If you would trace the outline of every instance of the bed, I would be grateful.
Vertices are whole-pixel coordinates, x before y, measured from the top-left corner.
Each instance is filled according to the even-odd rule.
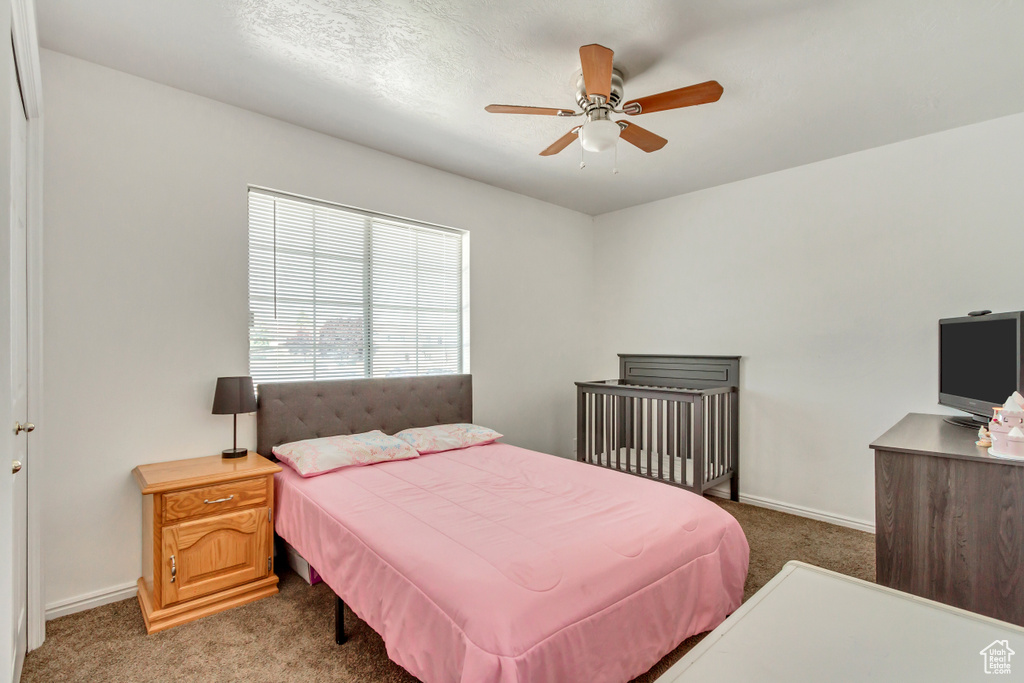
[[[341,601],[382,636],[390,658],[426,682],[626,681],[644,672],[687,637],[714,628],[741,604],[749,551],[739,523],[713,503],[685,491],[499,442],[407,460],[343,469],[306,480],[287,467],[275,477],[275,530],[315,568]],[[269,384],[259,385],[258,452],[269,457],[275,445],[303,439],[380,429],[390,434],[411,427],[472,421],[471,377],[451,376]]]

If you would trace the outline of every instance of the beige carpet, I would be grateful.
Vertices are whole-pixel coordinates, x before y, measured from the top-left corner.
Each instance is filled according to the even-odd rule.
[[[383,642],[375,632],[347,611],[345,624],[351,640],[339,648],[333,641],[333,594],[322,584],[311,588],[295,575],[283,569],[279,595],[147,637],[136,599],[126,600],[48,622],[46,644],[27,655],[22,683],[53,683],[65,681],[140,682],[158,681],[219,682],[223,681],[384,682],[413,682],[417,680],[387,658]],[[874,580],[874,536],[866,533],[756,507],[715,500],[740,521],[751,547],[750,569],[744,594],[747,599],[793,558],[861,578]],[[703,637],[690,638],[636,680],[647,683],[655,679]]]

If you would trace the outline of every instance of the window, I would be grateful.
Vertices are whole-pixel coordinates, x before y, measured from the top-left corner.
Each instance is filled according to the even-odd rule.
[[[462,232],[265,190],[249,189],[249,230],[250,372],[255,382],[329,379],[459,373],[465,371],[464,247],[468,237]]]

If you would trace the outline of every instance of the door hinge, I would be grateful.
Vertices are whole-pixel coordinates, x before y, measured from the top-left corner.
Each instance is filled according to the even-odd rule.
[[[267,562],[267,568],[268,572],[272,571],[272,557],[268,557]]]
[[[272,522],[272,508],[268,508],[268,522]]]

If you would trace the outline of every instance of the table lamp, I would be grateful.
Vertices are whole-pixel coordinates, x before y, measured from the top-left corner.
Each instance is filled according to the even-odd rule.
[[[234,419],[233,442],[234,448],[222,451],[222,457],[227,458],[236,458],[245,457],[249,451],[245,448],[237,448],[237,413],[250,413],[256,411],[257,407],[252,377],[218,377],[212,412],[214,414],[232,414]]]

